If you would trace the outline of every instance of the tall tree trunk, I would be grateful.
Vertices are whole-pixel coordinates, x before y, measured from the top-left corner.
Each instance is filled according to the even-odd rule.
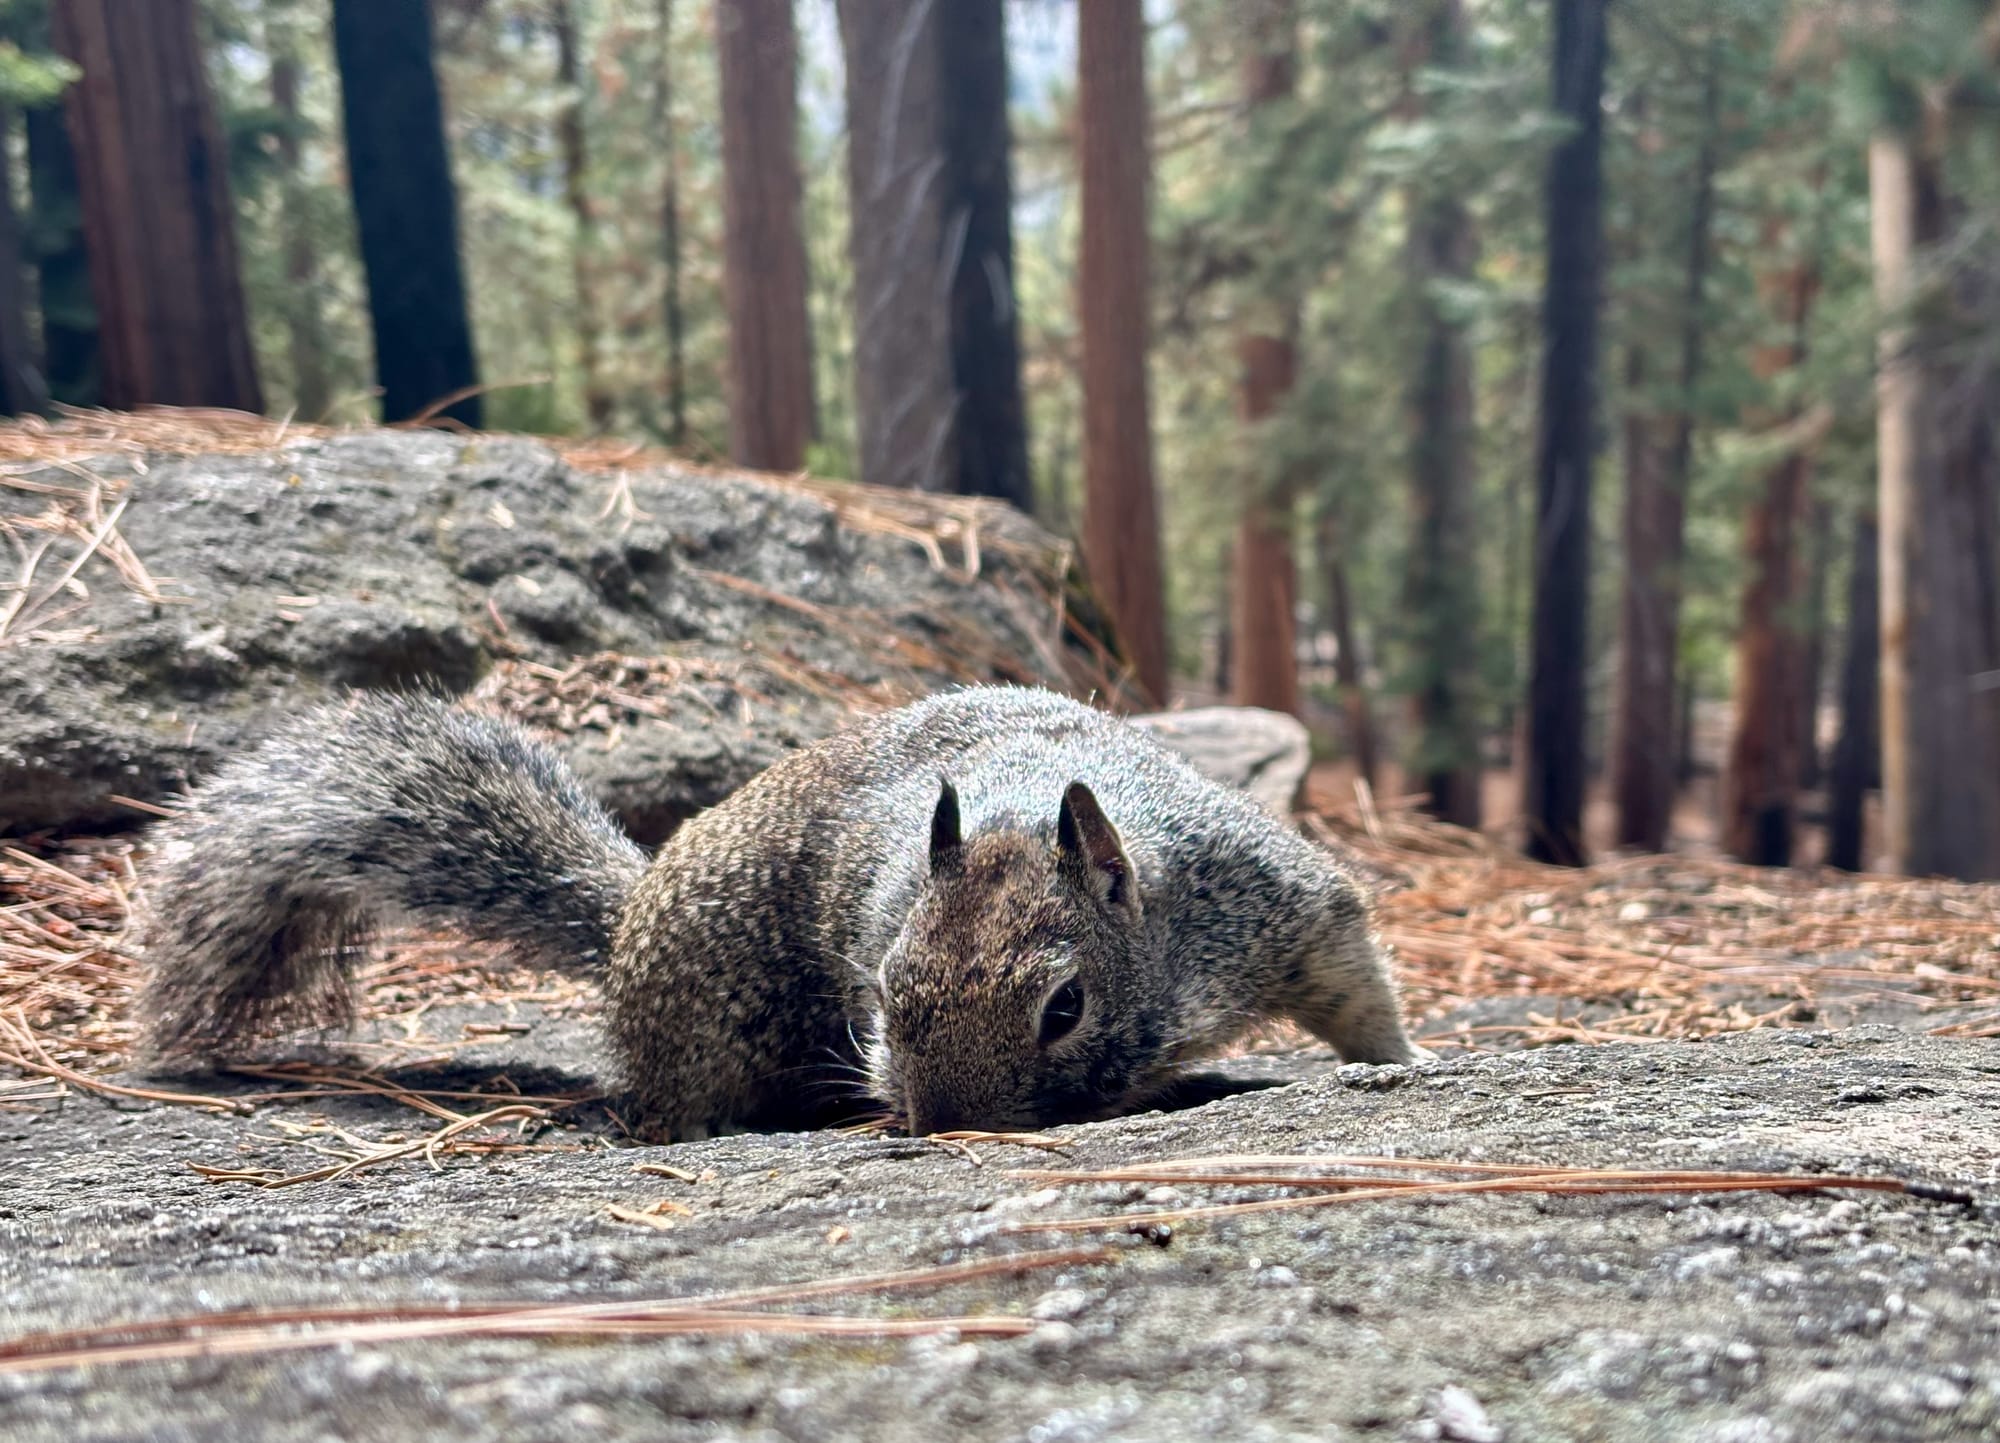
[[[1078,7],[1078,120],[1081,182],[1082,238],[1077,283],[1083,362],[1085,503],[1082,547],[1090,576],[1115,623],[1140,692],[1153,702],[1165,702],[1168,686],[1168,656],[1146,372],[1150,315],[1148,209],[1150,154],[1142,0],[1093,0]]]
[[[1234,554],[1232,635],[1234,643],[1232,699],[1237,704],[1297,714],[1299,710],[1296,651],[1297,576],[1293,547],[1295,488],[1289,477],[1270,478],[1264,468],[1253,463],[1240,514]],[[1296,366],[1295,347],[1289,332],[1277,334],[1248,334],[1238,339],[1239,416],[1252,425],[1275,414],[1293,385]]]
[[[10,148],[11,112],[0,106],[0,415],[19,415],[44,411],[48,398],[41,368],[35,361],[28,325],[20,226],[14,206]]]
[[[933,491],[952,490],[958,467],[949,285],[941,272],[944,244],[947,178],[940,143],[942,106],[939,33],[941,0],[882,5],[878,0],[840,0],[839,15],[845,61],[849,135],[850,253],[854,277],[854,379],[861,479],[878,484]]]
[[[612,421],[612,399],[603,382],[600,328],[596,312],[596,291],[592,277],[597,225],[588,192],[588,152],[584,72],[580,56],[581,36],[571,0],[550,0],[550,21],[557,47],[556,82],[566,95],[557,126],[562,155],[565,200],[575,223],[572,264],[579,363],[588,422],[593,431],[605,431]]]
[[[1788,442],[1786,453],[1767,467],[1745,523],[1746,580],[1741,600],[1736,650],[1734,722],[1723,787],[1723,846],[1735,859],[1755,865],[1790,865],[1800,780],[1799,717],[1804,701],[1805,638],[1800,624],[1804,598],[1801,545],[1810,499],[1811,457],[1805,440]],[[1765,221],[1759,250],[1773,259],[1756,280],[1767,321],[1783,338],[1757,346],[1752,358],[1752,372],[1769,387],[1804,363],[1806,330],[1819,283],[1817,256],[1801,253],[1787,259],[1789,226],[1774,215]]]
[[[802,467],[812,424],[811,350],[807,308],[807,263],[800,221],[801,185],[797,157],[796,46],[790,0],[736,0],[716,11],[724,163],[725,297],[729,320],[728,386],[731,458],[739,465],[768,470],[793,471]]]
[[[895,6],[872,0],[841,0],[839,12],[847,78],[851,210],[850,253],[855,276],[856,402],[863,479],[884,484],[1003,497],[1026,509],[1032,503],[1014,295],[1005,26],[1001,0],[914,0]]]
[[[1695,392],[1703,365],[1704,307],[1711,251],[1723,52],[1719,41],[1710,38],[1704,75],[1702,138],[1698,150],[1681,297],[1678,397],[1661,446],[1656,418],[1642,411],[1627,417],[1624,570],[1620,619],[1620,658],[1614,703],[1612,785],[1616,805],[1618,845],[1656,852],[1666,845],[1678,782],[1679,640],[1687,489],[1691,471],[1695,425]]]
[[[1540,860],[1573,866],[1584,862],[1583,811],[1587,779],[1586,682],[1588,655],[1589,548],[1595,416],[1595,380],[1602,243],[1601,109],[1606,52],[1606,0],[1556,0],[1553,49],[1554,107],[1574,128],[1551,155],[1546,184],[1546,274],[1543,313],[1545,341],[1537,448],[1536,544],[1537,574],[1533,606],[1523,809],[1528,854]]]
[[[1478,246],[1463,201],[1449,187],[1418,183],[1411,188],[1405,254],[1408,278],[1419,310],[1416,368],[1408,397],[1414,534],[1404,583],[1412,650],[1421,678],[1414,697],[1418,727],[1412,771],[1427,795],[1426,810],[1443,820],[1476,830],[1481,821],[1479,602],[1474,528],[1475,379],[1469,335],[1440,293],[1445,287],[1470,283]],[[1421,65],[1448,70],[1461,64],[1465,22],[1461,0],[1429,0],[1417,51],[1410,58],[1411,77]],[[1413,97],[1409,107],[1414,117],[1421,105]]]
[[[1354,623],[1340,516],[1331,504],[1322,504],[1317,531],[1319,567],[1326,590],[1326,606],[1336,641],[1336,682],[1350,750],[1360,779],[1373,791],[1378,787],[1378,763],[1373,722]]]
[[[1911,314],[1920,248],[1942,238],[1944,203],[1939,139],[1884,131],[1869,147],[1872,246],[1878,302],[1886,319],[1879,343],[1877,443],[1880,541],[1881,717],[1885,850],[1897,872],[1977,878],[2000,877],[2000,731],[1991,714],[2000,694],[1979,692],[1977,678],[1995,664],[1979,569],[1993,560],[1977,555],[1983,487],[1961,466],[1953,465],[1956,437],[1946,437],[1935,389],[1936,345]]]
[[[1848,594],[1847,637],[1840,678],[1840,725],[1829,772],[1827,864],[1849,871],[1863,870],[1865,863],[1864,797],[1874,781],[1879,751],[1879,538],[1874,506],[1864,506],[1855,517]]]
[[[287,293],[285,303],[295,414],[308,421],[325,420],[333,402],[326,362],[327,344],[320,282],[301,164],[301,133],[305,122],[299,104],[300,66],[293,17],[268,10],[266,42],[271,55],[270,86],[272,105],[280,120],[278,151],[282,197],[283,259]]]
[[[1246,489],[1241,504],[1235,554],[1233,639],[1235,643],[1233,699],[1238,704],[1297,714],[1299,707],[1296,647],[1297,576],[1294,549],[1296,482],[1289,469],[1275,473],[1265,461],[1256,428],[1279,412],[1296,379],[1297,296],[1266,293],[1250,297],[1245,309],[1251,325],[1236,340],[1239,370],[1238,413],[1251,432]],[[1254,0],[1244,21],[1250,47],[1243,68],[1243,94],[1250,113],[1291,97],[1295,83],[1297,15],[1293,0]]]
[[[676,448],[686,443],[686,382],[679,183],[679,136],[674,110],[674,0],[657,0],[656,27],[659,48],[653,121],[653,132],[664,157],[661,202],[663,262],[663,307],[667,346],[666,391],[669,421],[667,437]]]
[[[1005,15],[1002,0],[950,0],[939,7],[938,32],[944,81],[941,112],[945,223],[943,265],[951,287],[950,329],[952,374],[956,389],[956,491],[1005,499],[1026,512],[1033,508],[1026,406],[1023,397],[1012,227],[1012,181]]]
[[[1801,686],[1799,787],[1803,790],[1817,789],[1822,780],[1819,738],[1820,705],[1824,680],[1828,607],[1832,507],[1824,498],[1812,498],[1807,507]]]
[[[225,146],[209,91],[197,35],[195,0],[152,0],[138,7],[111,0],[56,0],[50,15],[53,45],[84,72],[66,95],[69,124],[77,155],[82,217],[101,331],[102,403],[121,410],[147,404],[215,406],[255,412],[262,409],[239,270]]]
[[[74,154],[61,106],[29,110],[26,117],[30,201],[36,239],[37,300],[42,323],[43,369],[51,401],[76,406],[94,406],[100,401],[98,324],[83,233]]]
[[[349,176],[367,286],[382,417],[388,423],[441,414],[467,426],[480,425],[482,408],[460,256],[458,216],[434,57],[431,15],[428,0],[333,0],[332,32],[341,85]]]

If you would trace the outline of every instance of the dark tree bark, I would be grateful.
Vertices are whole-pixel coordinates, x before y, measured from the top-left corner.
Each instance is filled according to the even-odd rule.
[[[1686,505],[1695,430],[1694,392],[1701,375],[1705,326],[1704,306],[1711,252],[1723,53],[1719,43],[1711,39],[1704,78],[1702,138],[1698,148],[1682,285],[1676,407],[1668,419],[1641,412],[1626,417],[1626,489],[1623,533],[1625,565],[1621,600],[1619,664],[1614,705],[1612,776],[1618,845],[1656,852],[1666,845],[1678,782],[1679,634]],[[1635,352],[1635,383],[1643,378],[1643,352]]]
[[[736,0],[716,11],[724,163],[725,295],[730,330],[728,372],[731,459],[745,467],[784,471],[802,468],[812,425],[811,347],[807,307],[807,261],[800,223],[801,184],[797,158],[796,46],[790,0]]]
[[[1085,499],[1082,549],[1092,582],[1112,616],[1141,694],[1162,703],[1168,691],[1168,656],[1146,372],[1150,313],[1148,211],[1150,151],[1144,64],[1145,30],[1141,0],[1093,0],[1078,7],[1078,119],[1081,183],[1082,240],[1077,282],[1083,361]]]
[[[1350,750],[1360,777],[1372,791],[1378,787],[1378,761],[1373,722],[1353,617],[1345,553],[1339,517],[1331,505],[1322,507],[1317,533],[1320,568],[1326,589],[1326,604],[1336,642],[1336,682]]]
[[[1868,505],[1855,518],[1849,578],[1847,636],[1840,677],[1840,727],[1829,770],[1827,864],[1849,871],[1863,870],[1865,863],[1865,795],[1874,783],[1879,744],[1879,537],[1874,508]]]
[[[35,358],[28,323],[20,224],[14,208],[9,140],[12,116],[5,108],[0,108],[0,415],[20,415],[44,411],[48,399],[42,371]]]
[[[38,306],[42,323],[43,369],[51,401],[76,406],[93,406],[99,403],[97,314],[91,288],[74,154],[61,106],[33,109],[26,114],[27,149]]]
[[[1013,283],[1010,153],[1004,13],[1000,0],[915,0],[892,6],[875,0],[842,0],[839,11],[846,64],[850,146],[850,252],[855,274],[856,402],[863,479],[889,485],[997,496],[1026,508],[1032,504]]]
[[[476,428],[482,415],[476,366],[460,258],[457,208],[434,60],[430,10],[426,0],[333,0],[332,31],[341,84],[348,165],[369,303],[383,421],[390,423],[438,414]]]
[[[854,276],[854,380],[860,478],[871,483],[929,491],[950,491],[958,466],[950,309],[942,266],[946,220],[946,178],[941,146],[940,0],[887,4],[874,0],[841,0],[838,11],[845,59],[849,139],[850,255]]]
[[[1425,810],[1445,821],[1476,830],[1481,821],[1482,783],[1478,690],[1480,667],[1474,493],[1475,405],[1473,356],[1466,326],[1449,312],[1438,292],[1442,286],[1471,281],[1478,245],[1463,201],[1447,188],[1419,183],[1411,188],[1405,253],[1407,272],[1419,312],[1416,366],[1408,395],[1413,533],[1404,587],[1410,630],[1410,648],[1421,677],[1414,697],[1418,729],[1412,773],[1427,796]],[[1463,48],[1464,18],[1461,0],[1430,0],[1408,69],[1457,67]],[[1421,109],[1413,91],[1409,109],[1413,118]]]
[[[1605,0],[1556,0],[1553,49],[1554,107],[1574,128],[1551,155],[1546,182],[1547,268],[1543,306],[1545,344],[1538,425],[1535,554],[1538,560],[1531,629],[1523,808],[1528,855],[1554,864],[1579,865],[1587,858],[1582,826],[1587,773],[1585,680],[1588,658],[1589,549],[1595,417],[1595,379],[1602,251],[1601,104],[1607,48]]]
[[[299,107],[300,64],[294,34],[289,24],[271,23],[267,27],[267,46],[271,53],[270,88],[273,107],[279,117],[278,152],[282,192],[284,268],[287,285],[285,308],[296,415],[307,421],[323,421],[332,406],[331,386],[326,365],[327,339],[312,228],[306,211],[301,162],[301,132],[305,123]]]
[[[1810,500],[1806,519],[1803,637],[1801,682],[1799,787],[1808,791],[1819,787],[1823,777],[1819,741],[1819,717],[1825,670],[1832,513],[1831,504],[1822,497]]]
[[[664,273],[663,306],[667,346],[667,368],[665,380],[669,422],[666,435],[675,447],[686,443],[686,380],[679,185],[679,135],[674,112],[673,47],[674,0],[657,0],[656,24],[659,48],[653,122],[653,130],[664,155],[661,202]]]
[[[549,17],[557,48],[556,80],[567,96],[557,127],[562,156],[565,200],[574,220],[575,232],[572,261],[579,363],[588,422],[595,432],[609,428],[613,401],[603,383],[600,334],[592,272],[597,226],[588,193],[588,140],[586,128],[584,73],[580,55],[581,37],[571,0],[550,0]]]
[[[239,271],[225,147],[209,91],[197,36],[195,0],[152,0],[138,7],[111,0],[56,0],[51,13],[52,43],[84,72],[67,93],[66,108],[76,156],[82,219],[101,334],[101,400],[113,409],[155,404],[225,407],[255,412],[262,409]]]
[[[943,263],[951,285],[951,363],[956,392],[956,491],[996,497],[1029,511],[1033,506],[1026,407],[1022,387],[1018,312],[1014,282],[1011,144],[1008,116],[1008,65],[1002,0],[949,0],[940,8],[938,25],[944,83],[941,109],[945,223]]]
[[[1233,639],[1235,644],[1233,699],[1238,705],[1262,707],[1296,715],[1299,711],[1296,641],[1297,576],[1294,549],[1296,481],[1290,473],[1274,474],[1255,457],[1255,429],[1280,411],[1296,380],[1297,296],[1271,293],[1250,296],[1244,310],[1253,324],[1238,337],[1238,413],[1254,437],[1248,483],[1241,505],[1235,554]],[[1243,67],[1243,95],[1250,112],[1289,98],[1295,88],[1297,15],[1293,0],[1252,0],[1243,19],[1250,45]]]

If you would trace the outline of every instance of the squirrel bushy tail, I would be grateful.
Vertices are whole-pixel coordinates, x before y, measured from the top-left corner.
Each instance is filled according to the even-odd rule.
[[[358,948],[384,913],[444,924],[471,938],[504,942],[529,966],[571,969],[602,964],[626,898],[647,860],[555,754],[507,724],[462,712],[437,699],[371,697],[302,714],[194,789],[177,818],[160,829],[146,950],[154,971],[141,1003],[151,1056],[159,1061],[212,1061],[254,1038],[298,1027],[345,1023],[352,1015],[350,969]]]

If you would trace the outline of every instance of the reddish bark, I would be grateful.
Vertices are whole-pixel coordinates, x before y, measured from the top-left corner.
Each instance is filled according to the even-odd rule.
[[[800,224],[801,188],[796,149],[796,46],[790,0],[735,0],[716,9],[724,172],[725,301],[729,319],[728,391],[731,459],[745,467],[784,471],[802,468],[812,423],[806,256]]]
[[[1150,164],[1148,114],[1144,67],[1145,28],[1141,0],[1092,0],[1077,7],[1079,79],[1077,101],[1081,181],[1082,239],[1077,285],[1082,347],[1085,482],[1083,552],[1092,583],[1111,615],[1140,692],[1157,703],[1168,696],[1168,659],[1146,368],[1150,309],[1147,204]]]
[[[103,405],[124,409],[152,403],[262,410],[239,271],[225,146],[209,91],[197,36],[194,0],[151,0],[137,7],[108,0],[57,0],[50,13],[54,46],[83,70],[67,97],[92,285],[99,313]]]
[[[1784,866],[1791,860],[1801,762],[1798,717],[1804,702],[1805,642],[1799,618],[1805,590],[1801,540],[1808,510],[1811,460],[1803,442],[1797,442],[1765,471],[1745,523],[1747,578],[1741,603],[1736,656],[1735,716],[1723,787],[1723,845],[1735,859],[1756,865]],[[1805,331],[1819,285],[1818,266],[1810,256],[1779,261],[1758,276],[1758,292],[1779,338],[1756,348],[1751,369],[1769,385],[1805,360]],[[1782,257],[1789,249],[1785,222],[1775,216],[1766,220],[1760,242],[1763,254]]]

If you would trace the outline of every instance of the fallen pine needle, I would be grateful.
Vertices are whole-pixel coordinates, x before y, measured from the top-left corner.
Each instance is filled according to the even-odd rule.
[[[460,1117],[445,1127],[416,1140],[395,1144],[374,1145],[332,1166],[295,1174],[282,1174],[260,1169],[226,1168],[200,1164],[189,1164],[197,1174],[217,1182],[244,1182],[271,1189],[342,1178],[356,1172],[407,1157],[422,1155],[434,1170],[440,1170],[439,1152],[475,1129],[511,1120],[538,1121],[548,1118],[545,1110],[528,1104],[509,1104],[477,1114]]]
[[[20,1052],[0,1050],[0,1063],[13,1067],[25,1074],[48,1077],[81,1089],[102,1094],[170,1104],[195,1106],[224,1112],[243,1113],[250,1109],[236,1099],[125,1086],[85,1075],[55,1060],[43,1047],[24,1017],[16,1021],[0,1015],[0,1036]]]
[[[1175,1183],[1204,1186],[1271,1186],[1310,1190],[1307,1195],[1076,1218],[1043,1219],[1012,1224],[1005,1231],[1019,1233],[1129,1229],[1319,1207],[1348,1202],[1460,1194],[1534,1193],[1543,1195],[1658,1194],[1760,1191],[1801,1192],[1841,1189],[1910,1193],[1952,1201],[1965,1200],[1956,1190],[1915,1185],[1898,1178],[1877,1176],[1601,1169],[1440,1162],[1432,1160],[1295,1156],[1254,1159],[1261,1167],[1290,1166],[1290,1172],[1218,1170],[1215,1165],[1227,1159],[1187,1159],[1198,1170],[1174,1171],[1167,1164],[1098,1171],[1012,1170],[1009,1176],[1068,1185],[1126,1182]],[[1334,1166],[1374,1169],[1395,1168],[1483,1174],[1451,1181],[1329,1176],[1295,1169]]]
[[[1111,1255],[1096,1248],[1074,1248],[1013,1255],[969,1263],[665,1300],[634,1300],[587,1304],[496,1303],[249,1308],[26,1335],[0,1344],[0,1376],[98,1364],[268,1353],[318,1347],[478,1336],[657,1336],[746,1333],[782,1333],[874,1337],[903,1337],[950,1332],[966,1336],[1017,1336],[1034,1328],[1033,1319],[1005,1316],[894,1318],[748,1311],[757,1305],[800,1302],[811,1298],[936,1288],[991,1277],[1107,1262]]]

